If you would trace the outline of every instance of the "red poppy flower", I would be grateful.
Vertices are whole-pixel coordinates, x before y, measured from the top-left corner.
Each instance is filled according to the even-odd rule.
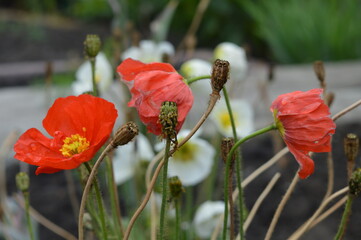
[[[122,81],[126,83],[129,88],[132,95],[132,98],[128,104],[131,107],[136,107],[141,121],[147,126],[147,130],[159,136],[162,133],[159,118],[161,104],[166,101],[171,101],[177,103],[178,113],[178,122],[176,130],[179,131],[193,103],[193,96],[191,91],[187,84],[183,81],[183,77],[177,73],[175,69],[170,64],[164,63],[153,63],[147,64],[128,58],[121,63],[118,67],[117,70],[121,77]]]
[[[304,92],[298,91],[281,95],[272,103],[270,110],[273,112],[276,125],[291,153],[293,154],[300,166],[299,177],[304,179],[314,172],[314,163],[307,153],[312,152],[327,152],[331,151],[331,136],[335,131],[335,124],[331,118],[328,106],[324,102],[321,97],[323,90],[321,89],[314,89]]]
[[[96,97],[86,94],[78,96],[71,96],[64,98],[58,98],[49,110],[43,122],[44,127],[52,139],[45,136],[37,129],[31,128],[21,135],[14,147],[16,153],[14,157],[19,160],[34,165],[39,166],[36,171],[36,175],[43,173],[54,173],[63,170],[76,168],[81,164],[90,160],[96,153],[109,137],[117,117],[117,112],[113,104],[101,98]]]

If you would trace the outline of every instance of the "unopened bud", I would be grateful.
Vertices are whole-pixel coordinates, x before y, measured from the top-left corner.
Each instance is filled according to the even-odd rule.
[[[176,136],[176,129],[178,122],[178,111],[177,104],[174,102],[165,101],[167,102],[163,102],[160,110],[159,121],[162,127],[162,133],[163,137],[168,138],[174,139]]]
[[[28,191],[30,183],[29,177],[27,173],[23,172],[19,172],[16,176],[16,185],[19,190],[23,192],[24,192]]]
[[[114,148],[118,146],[124,145],[131,141],[139,132],[138,126],[133,122],[128,122],[119,128],[115,134],[115,136],[112,142],[112,144]]]
[[[358,196],[360,194],[361,190],[361,168],[357,168],[352,174],[351,178],[349,182],[349,190],[350,194],[355,195],[353,196]]]
[[[213,66],[211,78],[211,82],[212,88],[214,94],[219,94],[219,93],[222,89],[224,85],[227,81],[229,76],[230,66],[229,62],[225,60],[222,60],[218,59],[214,62]]]
[[[179,176],[176,176],[169,178],[168,181],[170,193],[172,197],[173,198],[178,199],[185,190],[182,185],[182,183],[178,177]]]
[[[357,135],[352,133],[348,133],[344,139],[344,151],[346,156],[349,161],[354,161],[358,153],[359,147],[359,139]]]
[[[320,81],[322,87],[323,85],[324,87],[325,81],[325,71],[324,66],[322,61],[318,61],[314,62],[314,70],[319,81]]]
[[[101,41],[98,35],[89,34],[86,36],[86,40],[84,42],[84,48],[85,52],[88,57],[92,58],[96,57],[100,50],[101,46]]]
[[[346,136],[344,139],[344,151],[347,158],[347,165],[348,177],[350,178],[354,168],[355,164],[355,160],[358,153],[359,145],[359,139],[356,134],[350,133],[346,135]]]
[[[232,138],[223,138],[221,142],[221,154],[223,162],[224,162],[226,165],[227,157],[230,151],[234,145],[234,139]],[[232,167],[235,160],[235,154],[233,154],[230,161],[231,161],[230,165],[232,170],[233,167]]]

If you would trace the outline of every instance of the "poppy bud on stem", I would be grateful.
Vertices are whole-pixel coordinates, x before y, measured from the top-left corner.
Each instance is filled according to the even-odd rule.
[[[222,89],[224,85],[227,81],[229,76],[230,66],[229,62],[225,60],[222,60],[218,59],[214,62],[211,76],[212,94],[219,95],[219,93]]]
[[[175,102],[171,102],[165,101],[167,102],[163,102],[161,108],[159,117],[159,121],[162,127],[162,135],[164,138],[175,139],[176,139],[176,129],[178,122],[178,112],[177,105]]]
[[[169,178],[169,186],[171,197],[175,199],[179,199],[181,196],[181,194],[185,192],[185,190],[180,179],[179,180],[178,176],[174,176],[174,177]]]
[[[355,160],[358,153],[359,145],[359,139],[357,135],[352,133],[348,133],[344,139],[344,151],[347,158],[347,169],[348,177],[350,180],[355,164]]]
[[[94,96],[98,96],[99,95],[96,81],[95,76],[95,65],[96,57],[98,54],[100,50],[101,46],[101,41],[98,35],[92,35],[88,34],[84,43],[84,48],[86,56],[89,58],[91,66],[92,77],[93,93]]]
[[[318,61],[314,62],[314,70],[318,79],[320,81],[320,85],[325,91],[326,87],[325,76],[325,71],[324,66],[322,61]]]
[[[99,52],[101,47],[101,41],[98,35],[92,34],[88,34],[84,42],[84,50],[87,57],[91,58],[95,58]]]
[[[116,132],[114,137],[112,141],[112,145],[115,149],[117,146],[121,146],[126,144],[132,140],[139,132],[138,126],[133,122],[128,122],[120,127]]]
[[[25,209],[27,226],[29,235],[31,240],[33,240],[35,239],[29,210],[30,209],[29,190],[28,192],[29,188],[30,182],[28,174],[24,172],[19,172],[16,176],[16,185],[19,190],[23,193],[25,204]]]
[[[27,173],[23,172],[19,172],[16,176],[16,185],[19,190],[23,192],[23,193],[28,191],[29,187],[29,177]]]

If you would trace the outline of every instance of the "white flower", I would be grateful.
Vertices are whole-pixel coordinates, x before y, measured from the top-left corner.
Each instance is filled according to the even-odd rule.
[[[253,132],[254,128],[253,109],[247,101],[239,99],[233,99],[229,101],[231,106],[233,117],[235,122],[237,135],[239,137],[244,137],[248,135]],[[225,101],[220,101],[215,107],[211,113],[210,117],[217,127],[221,134],[227,137],[233,137],[232,127],[227,107]]]
[[[187,79],[188,79],[200,76],[211,75],[212,68],[212,64],[210,62],[200,59],[192,59],[183,63],[180,68],[180,73]],[[191,88],[194,93],[201,93],[203,98],[204,97],[208,95],[212,92],[211,84],[210,83],[210,79],[202,79],[190,85]]]
[[[141,161],[151,161],[154,156],[154,153],[150,144],[147,138],[143,135],[139,134],[134,141],[122,146],[120,146],[115,150],[115,154],[113,160],[113,166],[115,182],[119,185],[130,179],[135,173],[136,168]]]
[[[194,225],[197,236],[201,238],[207,238],[211,237],[212,233],[218,222],[220,215],[224,213],[224,202],[222,201],[206,201],[199,206],[195,214],[194,221]]]
[[[96,57],[95,70],[95,75],[96,83],[101,93],[107,90],[111,84],[113,80],[113,72],[112,67],[110,63],[107,59],[104,53],[100,52]],[[89,61],[84,62],[78,69],[76,73],[76,81],[72,85],[72,89],[74,94],[78,95],[93,90],[92,80],[91,65]]]
[[[190,78],[205,75],[211,75],[212,65],[210,62],[200,59],[192,59],[185,62],[181,65],[180,70],[181,74],[186,78]]]
[[[206,141],[200,138],[195,134],[191,139],[174,153],[173,156],[169,159],[168,172],[169,177],[178,176],[184,186],[190,186],[195,185],[199,183],[205,179],[210,173],[214,162],[215,152],[214,148]],[[178,141],[187,136],[190,131],[188,130],[182,130],[177,134]],[[160,148],[159,144],[157,147]]]
[[[214,51],[214,59],[218,59],[227,60],[230,64],[230,78],[236,80],[242,80],[245,78],[248,65],[246,55],[244,49],[233,43],[228,42],[225,42],[218,44]]]
[[[164,41],[157,43],[151,40],[143,40],[139,42],[139,47],[137,47],[133,46],[124,51],[121,57],[122,61],[128,58],[133,58],[133,59],[141,61],[145,63],[156,62],[162,62],[164,54],[165,54],[171,57],[175,54],[175,51],[173,46],[170,42]]]

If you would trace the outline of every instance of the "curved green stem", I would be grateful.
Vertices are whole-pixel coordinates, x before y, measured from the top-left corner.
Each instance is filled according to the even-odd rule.
[[[93,93],[94,96],[99,96],[96,80],[95,73],[95,61],[96,63],[95,57],[91,58],[90,59],[91,69],[92,77]]]
[[[122,239],[123,233],[121,220],[121,216],[118,196],[117,187],[115,183],[113,169],[113,165],[112,160],[108,155],[106,158],[106,168],[107,173],[106,173],[108,181],[108,188],[110,196],[111,208],[112,215],[114,223],[114,228],[117,238],[120,240]]]
[[[348,196],[344,211],[342,216],[341,223],[340,223],[338,231],[334,239],[334,240],[338,240],[343,239],[348,222],[350,214],[351,214],[351,209],[353,201],[355,198],[355,196],[351,194],[348,194]]]
[[[98,181],[95,181],[93,185],[95,190],[97,202],[99,210],[100,219],[102,231],[103,238],[106,240],[108,239],[106,226],[105,213],[103,205],[103,203],[100,190],[98,185]],[[84,163],[84,164],[89,172],[90,174],[92,170],[89,163],[87,162]]]
[[[170,148],[171,143],[171,139],[169,138],[167,138],[166,142],[164,158],[163,174],[162,179],[162,201],[160,217],[160,224],[159,239],[162,240],[164,239],[164,230],[165,218],[165,214],[167,202],[167,190],[168,182],[167,184],[168,176],[168,163]]]
[[[245,209],[244,204],[243,189],[241,185],[241,170],[242,172],[241,165],[241,156],[240,154],[236,154],[235,158],[236,164],[236,170],[237,186],[239,189],[239,209],[240,213],[239,215],[240,223],[239,232],[241,239],[241,240],[245,239],[243,237],[243,230],[244,214],[243,210]],[[232,109],[229,98],[228,92],[225,87],[224,89],[223,87],[224,100],[225,100],[232,128],[233,136],[235,142],[239,141],[238,140],[238,139],[235,122],[233,115]],[[232,194],[232,187],[229,187],[229,199],[230,209],[231,219],[230,217],[231,223],[231,231],[234,231],[234,226],[233,229],[234,223],[234,212]],[[233,173],[232,175],[233,170],[232,169],[229,175],[231,175],[227,177],[228,185],[232,178]],[[230,232],[230,239],[234,239],[234,232]]]
[[[181,220],[180,211],[180,202],[177,198],[174,202],[175,206],[175,211],[176,217],[175,215],[176,220],[175,227],[175,240],[180,240],[180,224]]]
[[[227,234],[228,211],[228,193],[227,195],[228,187],[228,177],[230,170],[230,165],[231,159],[233,155],[239,146],[248,140],[252,138],[272,130],[277,129],[276,125],[272,124],[272,125],[266,127],[258,130],[251,134],[237,141],[231,149],[227,156],[226,163],[225,175],[224,192],[225,190],[224,196],[225,208],[224,212],[223,233],[223,240],[226,240]]]
[[[210,75],[202,75],[204,76],[200,76],[196,77],[186,80],[186,83],[189,85],[199,80],[208,79],[212,78],[211,77]]]

